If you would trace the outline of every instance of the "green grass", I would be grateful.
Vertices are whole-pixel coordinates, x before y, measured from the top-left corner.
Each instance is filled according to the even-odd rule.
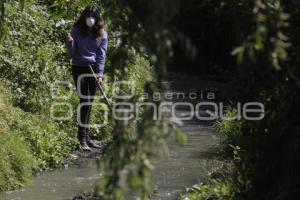
[[[28,146],[20,136],[16,133],[11,131],[8,123],[7,123],[10,118],[14,113],[14,110],[9,105],[9,96],[6,90],[0,85],[0,141],[0,191],[3,191],[13,189],[22,186],[30,180],[32,173],[32,169],[36,168],[37,164],[34,159]]]
[[[234,119],[235,120],[221,120],[216,123],[216,125],[217,133],[220,139],[220,144],[225,154],[229,155],[231,157],[236,155],[240,149],[239,147],[241,136],[241,132],[242,122],[243,121]],[[226,112],[225,116],[229,119],[237,115],[237,110],[230,107],[229,108]]]
[[[178,200],[230,200],[234,198],[234,190],[233,185],[230,179],[226,180],[221,180],[223,181],[215,180],[211,180],[210,183],[205,184],[203,183],[198,184],[186,189],[187,194],[183,194],[182,193]]]
[[[30,180],[32,174],[32,170],[36,165],[35,161],[28,147],[20,137],[15,134],[11,133],[6,133],[0,132],[0,142],[1,146],[0,151],[0,191],[10,190],[18,187],[22,186]]]

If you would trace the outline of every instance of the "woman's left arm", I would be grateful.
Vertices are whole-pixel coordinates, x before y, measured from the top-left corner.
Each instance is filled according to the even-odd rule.
[[[105,64],[107,48],[108,48],[108,39],[107,34],[102,40],[97,50],[96,54],[96,58],[97,70],[96,72],[98,77],[102,78],[104,73]]]

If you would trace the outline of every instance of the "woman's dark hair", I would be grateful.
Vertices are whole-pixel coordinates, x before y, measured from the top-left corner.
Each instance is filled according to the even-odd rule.
[[[88,34],[89,31],[92,30],[95,36],[96,37],[97,37],[101,36],[101,32],[100,30],[104,29],[104,23],[100,15],[100,12],[98,7],[96,6],[87,6],[83,11],[81,15],[78,19],[74,25],[74,26],[78,28],[80,34],[84,37]],[[89,17],[94,17],[95,19],[95,25],[90,29],[86,24],[86,18],[88,18]]]

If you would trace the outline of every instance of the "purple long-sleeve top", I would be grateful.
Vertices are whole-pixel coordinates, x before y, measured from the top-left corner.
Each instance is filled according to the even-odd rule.
[[[101,39],[97,41],[95,37],[92,32],[90,32],[84,37],[81,36],[77,27],[73,27],[70,33],[73,39],[74,40],[70,42],[66,42],[69,57],[72,59],[72,64],[75,65],[82,66],[86,66],[90,64],[96,64],[96,72],[98,76],[103,77],[104,70],[105,64],[106,54],[108,43],[108,35],[106,31],[105,30]]]

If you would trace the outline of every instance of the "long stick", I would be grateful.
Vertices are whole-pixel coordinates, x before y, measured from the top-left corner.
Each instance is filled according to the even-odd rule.
[[[96,80],[96,82],[97,82],[101,92],[103,95],[106,102],[110,109],[111,110],[112,110],[112,106],[109,101],[106,94],[103,89],[100,83],[98,82],[97,77],[94,71],[91,66],[90,64],[89,67],[94,76]]]

